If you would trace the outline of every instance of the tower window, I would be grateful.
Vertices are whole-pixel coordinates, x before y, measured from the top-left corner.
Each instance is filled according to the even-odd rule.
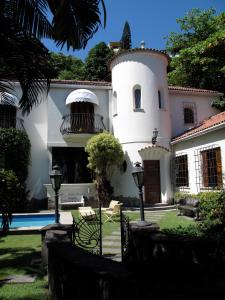
[[[117,111],[117,93],[118,92],[114,91],[113,96],[113,116],[116,116],[118,114]]]
[[[138,87],[134,89],[134,109],[141,109],[141,91],[140,87]]]

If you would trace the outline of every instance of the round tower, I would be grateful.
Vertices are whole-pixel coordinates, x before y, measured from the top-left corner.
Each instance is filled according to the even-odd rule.
[[[145,202],[150,204],[160,202],[167,202],[171,196],[170,171],[170,148],[171,132],[170,109],[167,80],[167,74],[168,56],[163,52],[152,49],[146,49],[142,47],[141,49],[133,49],[126,51],[120,53],[113,58],[110,64],[112,75],[112,129],[114,134],[119,140],[122,145],[127,158],[128,170],[122,176],[123,180],[118,179],[117,187],[119,183],[118,195],[132,196],[137,194],[137,190],[133,183],[131,175],[132,166],[134,162],[142,160],[145,170]],[[153,139],[153,131],[158,132],[157,140]],[[147,180],[151,177],[157,177],[157,180]]]

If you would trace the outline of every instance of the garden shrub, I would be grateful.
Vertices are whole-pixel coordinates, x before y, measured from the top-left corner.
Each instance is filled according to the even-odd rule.
[[[223,191],[219,193],[210,193],[210,195],[204,196],[206,195],[201,195],[200,207],[202,219],[209,224],[213,225],[225,225],[225,191]]]
[[[11,222],[12,214],[14,212],[18,210],[18,207],[22,206],[21,205],[21,196],[24,192],[24,188],[21,184],[14,172],[10,170],[2,170],[4,171],[0,171],[0,211],[3,217],[3,229],[6,231],[8,228],[8,222]]]
[[[28,136],[24,131],[18,130],[14,128],[4,129],[6,128],[0,128],[0,147],[4,162],[3,161],[3,166],[5,170],[13,170],[22,185],[27,178],[28,174],[28,168],[30,161],[30,153],[31,145]]]

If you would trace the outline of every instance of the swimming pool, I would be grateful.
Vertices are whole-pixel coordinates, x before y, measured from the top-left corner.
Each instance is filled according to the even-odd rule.
[[[33,227],[40,226],[42,227],[51,224],[55,223],[55,215],[53,214],[37,214],[35,215],[13,215],[12,222],[10,225],[10,228],[27,227]],[[2,217],[0,217],[0,224],[2,221]]]
[[[40,213],[18,214],[13,214],[12,222],[10,226],[9,235],[10,233],[14,234],[19,233],[17,234],[26,233],[39,233],[41,228],[42,228],[47,225],[56,223],[55,222],[55,215],[56,214],[47,212],[45,213]],[[71,212],[60,212],[60,216],[59,220],[60,224],[73,224],[73,218]],[[1,227],[2,218],[0,215],[0,225]]]

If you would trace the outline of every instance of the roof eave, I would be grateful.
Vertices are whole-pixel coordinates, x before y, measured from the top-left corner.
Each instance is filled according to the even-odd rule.
[[[185,137],[179,139],[174,141],[171,141],[171,145],[178,144],[178,143],[192,139],[208,133],[222,128],[225,127],[225,122],[221,123],[220,123],[216,125],[205,129],[194,133]]]

